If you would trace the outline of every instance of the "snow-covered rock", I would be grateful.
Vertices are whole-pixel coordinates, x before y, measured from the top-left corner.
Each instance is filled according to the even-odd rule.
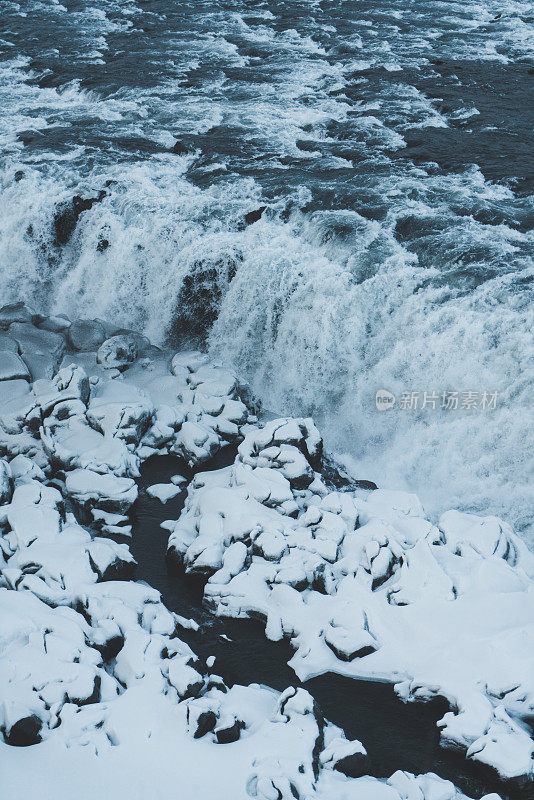
[[[139,349],[138,342],[134,336],[127,334],[120,334],[107,339],[99,348],[97,354],[97,362],[107,369],[117,369],[122,370],[134,363],[138,356]]]
[[[137,476],[140,461],[156,453],[177,453],[193,464],[206,460],[227,444],[240,438],[242,428],[252,417],[239,395],[241,389],[234,374],[217,365],[210,365],[202,354],[189,354],[179,369],[175,358],[176,374],[171,374],[167,355],[149,345],[144,337],[124,330],[105,342],[98,358],[87,347],[94,347],[104,328],[100,322],[79,320],[68,329],[69,342],[78,352],[65,354],[63,334],[34,326],[29,322],[11,321],[7,333],[2,333],[5,348],[0,356],[0,451],[14,455],[40,453],[40,461],[48,460],[54,469],[87,469],[100,473],[110,472],[120,477]],[[123,341],[132,345],[129,352],[147,352],[147,358],[131,363],[126,378],[109,366],[118,366],[115,357]],[[28,356],[27,362],[38,379],[34,381],[19,351]]]
[[[0,310],[0,328],[8,328],[12,323],[17,322],[24,323],[33,321],[36,316],[35,312],[22,301],[12,304],[4,305]]]
[[[56,372],[67,345],[64,336],[59,333],[39,328],[30,323],[14,322],[9,328],[9,334],[17,342],[19,351],[31,374],[32,380],[43,378],[52,378]]]
[[[72,364],[59,370],[51,380],[44,379],[33,381],[32,392],[36,396],[43,418],[52,415],[59,421],[84,413],[90,396],[90,386],[88,376],[82,368]]]
[[[296,800],[467,800],[453,785],[433,775],[415,776],[397,771],[387,782],[367,776],[351,780],[336,768],[346,759],[366,752],[359,742],[348,742],[339,729],[325,721],[310,695],[302,689],[289,688],[282,694],[258,685],[226,687],[219,677],[205,675],[188,646],[175,637],[174,621],[153,590],[141,584],[110,581],[86,587],[53,608],[29,592],[0,589],[0,690],[3,702],[0,708],[0,760],[3,790],[13,800],[36,796],[51,800],[69,793],[88,800],[98,797],[103,786],[116,797],[143,800],[148,786],[159,786],[157,797],[169,795],[177,785],[185,796]],[[65,759],[76,768],[65,770]]]
[[[39,318],[33,320],[37,327],[47,330],[59,333],[65,331],[70,327],[71,323],[70,319],[65,315],[52,315],[43,317],[39,316]]]
[[[152,497],[157,499],[164,503],[180,494],[182,490],[181,488],[173,483],[162,483],[160,484],[155,484],[147,488],[147,494]]]
[[[106,339],[106,331],[103,324],[97,320],[78,319],[69,326],[67,333],[67,338],[70,346],[77,351],[96,351],[103,343]]]
[[[62,421],[50,418],[46,421],[41,429],[40,438],[43,446],[53,466],[64,470],[87,469],[100,473],[111,472],[118,476],[134,476],[138,474],[139,458],[128,447],[122,439],[100,433],[91,426],[85,415],[79,414]]]
[[[437,527],[425,520],[417,497],[400,492],[330,491],[320,477],[320,438],[309,420],[274,420],[261,429],[249,429],[232,467],[214,472],[198,473],[191,483],[183,511],[171,530],[168,555],[172,567],[208,577],[204,592],[206,603],[221,616],[262,617],[268,638],[290,637],[295,653],[290,663],[301,679],[329,671],[361,678],[385,678],[397,683],[397,691],[405,700],[426,700],[440,694],[450,702],[451,709],[439,723],[444,744],[464,749],[468,757],[489,763],[507,777],[533,774],[534,743],[519,719],[531,717],[534,711],[534,557],[508,526],[496,518],[446,512]]]
[[[10,350],[0,351],[0,381],[25,380],[30,380],[30,374],[27,365],[17,353]]]
[[[97,508],[107,512],[118,514],[125,514],[137,498],[138,491],[134,479],[125,477],[117,477],[111,473],[100,474],[87,469],[77,469],[67,473],[65,483],[67,495],[86,508]]]
[[[0,564],[3,569],[3,575],[0,581],[11,588],[28,589],[38,596],[44,598],[56,597],[66,590],[72,591],[78,586],[120,575],[130,576],[135,563],[127,547],[103,538],[96,539],[76,522],[72,514],[65,514],[64,499],[59,491],[36,480],[30,480],[17,483],[11,502],[0,507],[0,525],[3,529]]]

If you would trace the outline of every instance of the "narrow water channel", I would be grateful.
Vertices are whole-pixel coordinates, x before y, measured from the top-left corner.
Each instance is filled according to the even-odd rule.
[[[131,550],[138,563],[136,578],[144,581],[160,591],[166,607],[186,618],[193,618],[200,626],[198,631],[184,630],[181,636],[203,660],[212,655],[216,657],[214,671],[222,676],[228,685],[258,683],[282,690],[289,686],[304,686],[315,698],[326,718],[343,729],[348,738],[361,740],[369,754],[365,772],[384,779],[398,769],[416,773],[432,772],[452,781],[469,796],[477,798],[495,791],[504,800],[534,800],[534,785],[521,786],[501,781],[493,770],[465,759],[463,754],[441,748],[436,723],[448,708],[445,699],[425,704],[405,704],[395,695],[392,684],[357,680],[329,673],[301,683],[287,664],[293,652],[288,641],[272,642],[266,639],[263,624],[252,620],[219,619],[202,606],[202,583],[185,575],[168,575],[166,564],[168,532],[160,528],[161,521],[177,518],[183,506],[186,490],[164,504],[145,493],[148,486],[169,481],[172,475],[180,474],[190,480],[195,473],[178,457],[163,456],[150,459],[140,468],[139,497],[132,511],[133,532]],[[229,447],[201,469],[216,469],[233,463],[235,451]]]

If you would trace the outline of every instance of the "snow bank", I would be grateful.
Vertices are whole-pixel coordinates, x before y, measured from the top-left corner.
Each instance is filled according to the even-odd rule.
[[[464,797],[449,781],[397,772],[387,782],[367,776],[349,779],[342,772],[348,758],[365,764],[365,747],[326,721],[306,690],[289,688],[282,694],[258,685],[229,687],[180,639],[181,619],[166,609],[155,589],[130,580],[135,563],[127,546],[96,534],[126,532],[127,513],[137,495],[136,478],[140,461],[156,453],[176,453],[198,466],[228,443],[242,441],[234,467],[194,478],[183,517],[172,526],[171,553],[186,569],[211,576],[205,594],[219,613],[246,615],[256,610],[265,616],[270,637],[292,635],[296,650],[293,664],[300,675],[333,668],[350,674],[404,677],[398,691],[413,700],[441,691],[458,705],[443,719],[443,735],[469,749],[468,754],[498,766],[504,774],[524,773],[530,741],[517,720],[529,705],[529,624],[532,558],[499,521],[447,515],[439,531],[423,520],[417,499],[400,494],[332,492],[320,478],[322,441],[311,420],[283,420],[258,428],[252,405],[233,374],[197,352],[169,356],[128,333],[128,344],[101,338],[127,335],[96,324],[52,324],[54,351],[47,358],[41,335],[31,330],[34,312],[19,305],[0,311],[6,341],[14,339],[26,368],[0,382],[0,545],[0,767],[3,791],[13,800],[62,797],[168,798],[179,786],[184,797],[349,800],[459,800]]]
[[[443,744],[463,749],[468,757],[494,766],[504,777],[532,776],[534,743],[521,719],[531,718],[534,708],[534,557],[508,526],[494,517],[482,517],[451,511],[442,516],[437,527],[425,520],[422,507],[415,495],[388,491],[332,491],[320,477],[320,436],[310,419],[281,419],[248,431],[232,467],[194,476],[183,511],[170,533],[169,556],[174,563],[209,578],[203,592],[208,605],[221,616],[264,618],[268,638],[290,637],[295,653],[290,663],[301,680],[329,671],[355,677],[386,679],[396,683],[396,692],[407,701],[427,700],[438,694],[444,696],[452,707],[439,723]]]

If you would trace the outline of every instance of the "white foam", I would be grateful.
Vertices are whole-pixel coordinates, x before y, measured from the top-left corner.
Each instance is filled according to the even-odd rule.
[[[24,297],[37,306],[78,316],[97,315],[143,331],[161,343],[170,328],[183,279],[201,263],[221,272],[237,269],[210,337],[209,348],[249,379],[267,407],[279,413],[313,413],[320,422],[330,446],[345,454],[363,478],[418,490],[430,515],[450,505],[505,517],[519,528],[527,526],[531,496],[526,485],[531,317],[519,281],[531,269],[527,254],[532,238],[507,226],[478,223],[476,212],[501,212],[512,218],[521,205],[508,190],[487,182],[477,168],[451,175],[390,160],[388,152],[405,147],[404,128],[446,127],[448,115],[407,81],[373,83],[358,77],[361,98],[349,102],[345,92],[355,70],[404,68],[427,70],[429,57],[508,61],[528,52],[527,3],[514,0],[432,4],[406,10],[400,30],[396,3],[361,10],[337,29],[316,3],[307,3],[307,25],[289,31],[272,12],[254,10],[254,17],[221,11],[188,18],[184,36],[169,35],[164,52],[150,52],[151,64],[161,65],[160,83],[105,94],[72,81],[60,88],[39,88],[28,58],[20,56],[3,64],[1,99],[8,110],[0,127],[0,144],[12,162],[1,175],[4,212],[0,219],[0,287],[6,302]],[[384,220],[366,220],[352,210],[293,215],[286,225],[274,215],[292,203],[300,207],[312,197],[305,185],[285,188],[282,196],[266,202],[258,184],[231,171],[251,166],[241,144],[264,156],[274,184],[297,161],[309,168],[319,194],[327,169],[339,176],[341,189],[352,154],[369,166],[353,180],[350,203],[386,208]],[[376,411],[374,397],[380,387],[394,392],[459,390],[499,391],[498,409],[488,413]],[[203,191],[185,179],[196,154],[126,158],[120,138],[139,137],[169,148],[177,137],[205,134],[219,126],[233,132],[236,155],[203,154],[196,173],[215,182]],[[146,13],[131,4],[108,4],[106,14],[95,0],[94,7],[68,17],[80,34],[74,59],[107,52],[113,31],[132,32],[130,16]],[[62,150],[25,148],[18,137],[23,132],[90,124],[95,135],[117,142],[112,152],[73,142]],[[69,242],[59,249],[54,243],[53,215],[75,195],[93,197],[111,180],[105,198],[81,215]],[[237,228],[245,213],[268,203],[271,215],[242,231]],[[65,24],[66,9],[56,3],[33,10]],[[203,87],[181,85],[187,73],[205,67]],[[395,227],[414,217],[411,250]],[[268,71],[269,81],[247,83],[244,69]],[[244,77],[233,81],[224,71],[231,67]],[[455,118],[475,111],[468,102]],[[340,146],[350,151],[348,159],[337,154]],[[270,54],[261,63],[254,50]],[[304,138],[310,146],[306,151],[296,145]],[[312,173],[320,159],[323,173]],[[467,284],[477,274],[479,286]],[[25,175],[15,183],[16,169]]]

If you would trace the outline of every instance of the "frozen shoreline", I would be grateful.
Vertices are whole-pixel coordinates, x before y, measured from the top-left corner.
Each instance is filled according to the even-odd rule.
[[[108,770],[116,770],[115,796],[142,796],[136,782],[162,771],[172,786],[179,773],[208,797],[224,773],[225,797],[331,797],[397,799],[418,791],[426,798],[462,796],[451,785],[430,776],[395,775],[387,782],[371,778],[349,779],[333,767],[345,758],[361,755],[360,743],[347,743],[340,731],[325,723],[306,691],[279,695],[267,689],[236,687],[229,691],[180,639],[176,620],[150,587],[128,581],[134,562],[127,546],[107,537],[128,539],[128,511],[136,497],[139,462],[155,454],[174,452],[196,467],[230,442],[241,442],[235,466],[193,478],[186,507],[170,538],[174,549],[189,569],[211,577],[205,588],[218,612],[237,616],[255,611],[267,617],[268,637],[292,634],[298,649],[292,663],[299,675],[328,671],[391,678],[394,672],[408,679],[401,688],[405,698],[424,699],[440,692],[461,707],[445,716],[447,738],[508,777],[530,776],[532,741],[516,719],[531,713],[533,689],[526,676],[534,626],[531,612],[533,557],[504,524],[452,517],[437,530],[421,519],[422,510],[415,498],[378,491],[333,491],[320,478],[322,443],[312,420],[287,420],[258,425],[251,399],[232,373],[193,352],[172,358],[134,333],[101,329],[102,323],[69,324],[61,318],[42,319],[22,305],[1,309],[0,412],[2,465],[0,632],[3,732],[7,742],[35,744],[20,750],[2,743],[0,759],[13,799],[25,792],[17,782],[22,770],[27,784],[40,779],[41,796],[57,797],[74,776],[60,773],[67,746],[79,769],[92,775],[79,796],[93,799]],[[489,648],[506,649],[506,669],[513,669],[514,686],[504,686],[501,670],[483,673],[492,689],[479,687],[456,656],[457,682],[467,693],[459,695],[416,654],[412,665],[390,641],[393,612],[399,635],[414,643],[414,631],[430,632],[418,610],[426,602],[443,614],[434,646],[461,617],[467,635],[480,632],[469,610],[490,600],[505,606],[483,632]],[[215,765],[211,778],[194,764],[196,748]],[[147,770],[125,775],[125,758],[133,758]],[[230,755],[218,756],[221,741],[234,740]],[[170,768],[177,738],[184,758]],[[472,670],[489,669],[484,652]],[[431,564],[436,586],[427,584],[425,569]],[[413,613],[412,627],[402,628],[401,620]],[[517,651],[520,643],[528,656],[523,666]],[[339,578],[349,579],[350,591],[339,586]],[[439,549],[446,562],[430,561]],[[515,625],[506,642],[500,631]],[[81,527],[72,511],[92,525]],[[251,754],[269,752],[260,763]]]

